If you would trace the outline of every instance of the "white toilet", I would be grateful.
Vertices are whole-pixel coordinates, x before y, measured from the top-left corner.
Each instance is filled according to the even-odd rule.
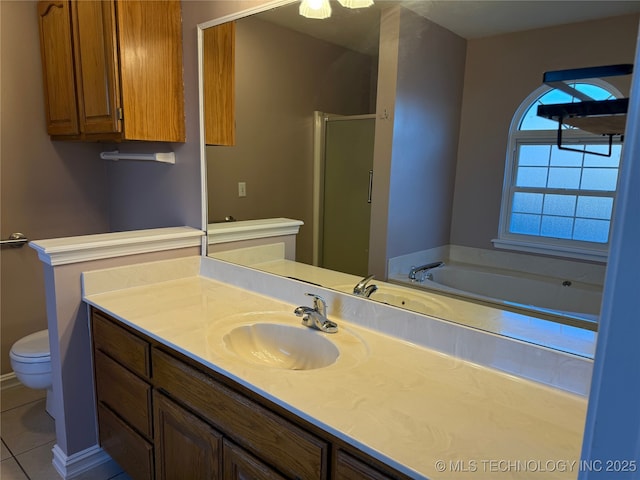
[[[53,417],[52,369],[48,330],[42,330],[29,335],[14,343],[10,351],[10,359],[12,368],[18,379],[22,384],[30,388],[37,389],[47,389],[46,410]]]

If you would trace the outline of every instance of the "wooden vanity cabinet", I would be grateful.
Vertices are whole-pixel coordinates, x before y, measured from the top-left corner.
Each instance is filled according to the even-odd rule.
[[[154,396],[155,440],[155,454],[156,478],[161,480],[194,479],[232,479],[281,480],[286,479],[265,464],[225,438],[209,424],[180,406],[164,395],[155,391]]]
[[[154,348],[152,352],[153,374],[155,387],[164,392],[211,423],[233,441],[290,478],[327,479],[329,443],[311,434],[289,421],[218,381],[210,375],[185,363],[162,350]]]
[[[126,330],[95,310],[91,318],[95,386],[99,431],[99,441],[104,450],[135,480],[150,480],[154,478],[152,387],[150,380],[150,344]]]
[[[185,142],[185,134],[181,7],[180,0],[162,0],[150,2],[141,0],[113,0],[93,1],[71,0],[48,0],[38,2],[38,11],[47,129],[53,140],[115,141],[130,140]]]
[[[180,480],[184,479],[265,480],[303,479],[308,480],[407,480],[405,476],[338,439],[225,377],[147,337],[92,307],[91,321],[96,393],[100,444],[133,479]]]

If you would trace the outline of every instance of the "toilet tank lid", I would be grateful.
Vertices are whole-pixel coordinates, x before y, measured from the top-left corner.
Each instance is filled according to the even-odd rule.
[[[42,330],[26,336],[14,343],[11,349],[11,353],[18,356],[31,358],[49,356],[50,352],[48,330]]]

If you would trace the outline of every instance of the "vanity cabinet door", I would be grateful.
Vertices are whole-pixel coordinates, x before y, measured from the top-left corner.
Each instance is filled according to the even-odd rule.
[[[154,391],[155,453],[156,479],[161,480],[203,479],[216,480],[222,478],[222,437],[220,433],[199,418],[179,406],[162,394]]]
[[[225,439],[224,442],[224,480],[286,480],[286,479],[253,456],[236,445]]]
[[[363,462],[348,454],[341,450],[339,450],[337,454],[334,476],[334,480],[391,480],[396,477],[387,476]]]

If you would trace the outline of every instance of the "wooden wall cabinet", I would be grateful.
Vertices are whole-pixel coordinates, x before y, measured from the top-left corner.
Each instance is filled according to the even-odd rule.
[[[92,309],[91,321],[100,446],[135,480],[161,479],[166,480],[200,479],[245,480],[278,480],[293,479],[316,480],[340,479],[351,480],[408,480],[406,476],[387,466],[281,408],[272,405],[257,394],[245,390],[236,383],[126,327],[96,309]]]
[[[140,0],[118,1],[47,0],[38,2],[38,12],[47,130],[53,140],[118,141],[129,140],[185,142],[185,134],[181,7],[180,0],[160,0],[151,2]]]
[[[218,145],[231,146],[235,144],[235,22],[228,22],[223,24],[205,29],[203,33],[203,99],[205,134],[205,144],[210,145]]]

